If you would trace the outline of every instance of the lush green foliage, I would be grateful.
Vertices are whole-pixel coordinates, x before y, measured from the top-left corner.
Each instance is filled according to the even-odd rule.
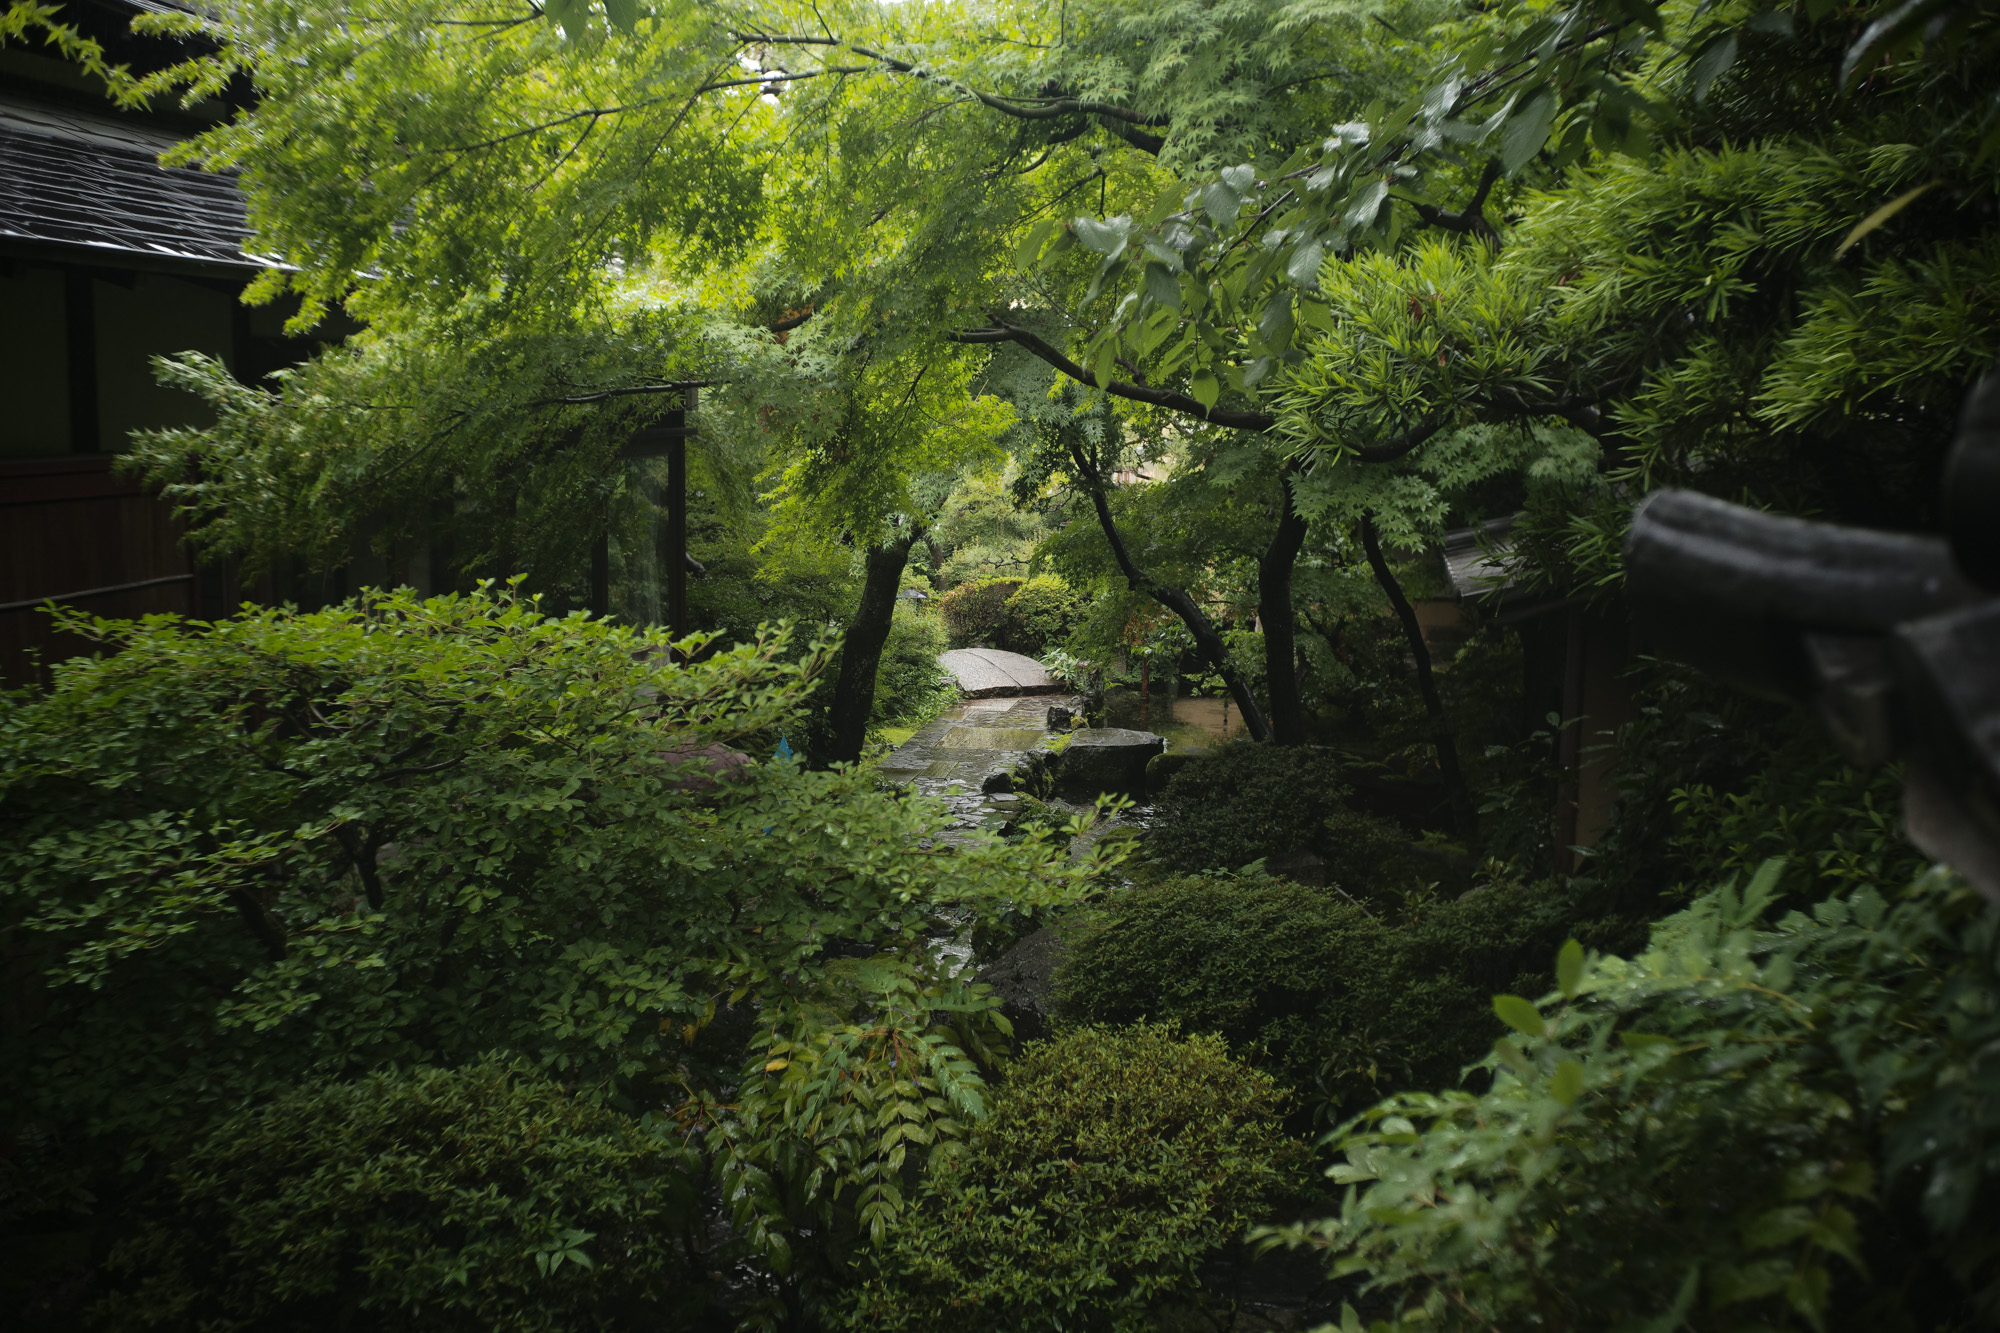
[[[1191,1031],[1220,1033],[1237,1051],[1291,1086],[1351,1111],[1389,1088],[1454,1081],[1461,1066],[1480,1058],[1496,1031],[1486,999],[1533,976],[1570,928],[1564,902],[1545,888],[1496,885],[1394,917],[1374,914],[1343,892],[1251,874],[1172,877],[1121,892],[1069,927],[1073,950],[1057,977],[1058,1012],[1088,1022],[1174,1021]]]
[[[1288,1234],[1339,1254],[1338,1271],[1368,1273],[1401,1312],[1381,1327],[1485,1329],[1528,1321],[1551,1328],[1660,1327],[1770,1328],[1797,1319],[1817,1328],[1967,1328],[1991,1319],[2000,1290],[1988,1214],[2000,1180],[1990,1153],[2000,1072],[1993,1045],[2000,1019],[2000,913],[1951,876],[1935,872],[1895,898],[1867,886],[1769,922],[1780,866],[1769,862],[1743,889],[1725,885],[1656,927],[1647,949],[1628,961],[1566,945],[1556,960],[1559,989],[1538,1004],[1503,994],[1493,1008],[1514,1032],[1494,1045],[1486,1093],[1399,1094],[1347,1126],[1341,1141],[1348,1162],[1329,1174],[1353,1186],[1339,1216]]]
[[[1155,858],[1176,869],[1236,869],[1265,858],[1310,849],[1322,843],[1327,818],[1342,808],[1349,791],[1343,780],[1343,762],[1335,753],[1315,748],[1273,747],[1239,741],[1193,761],[1176,772],[1156,802],[1156,821],[1148,835],[1148,849]],[[1347,886],[1364,893],[1364,886]]]
[[[1061,648],[1082,618],[1082,602],[1063,580],[1053,575],[1040,575],[1025,582],[1008,597],[1002,609],[1002,635],[1006,648],[1035,657],[1050,648]]]
[[[935,913],[952,905],[977,919],[1073,897],[1080,875],[1043,843],[929,848],[943,815],[927,802],[876,793],[865,774],[816,773],[766,757],[797,714],[815,662],[790,663],[782,634],[677,667],[665,637],[575,616],[555,621],[510,595],[419,600],[405,591],[324,612],[259,611],[204,627],[68,620],[117,652],[64,665],[50,694],[7,698],[0,714],[0,891],[21,957],[36,960],[33,1005],[0,1035],[6,1128],[54,1126],[102,1166],[178,1150],[209,1123],[287,1088],[393,1065],[456,1065],[498,1050],[562,1080],[589,1100],[665,1114],[728,1182],[741,1236],[783,1264],[793,1223],[841,1206],[894,1210],[877,1179],[894,1145],[826,1114],[815,1087],[851,1101],[873,1079],[931,1082],[946,1100],[916,1103],[915,1133],[949,1137],[979,1105],[970,1054],[995,1032],[989,998],[950,976],[928,942]],[[719,1012],[729,1007],[755,1024],[718,1045],[704,1038]],[[871,956],[863,981],[835,967],[834,945]]]
[[[1217,1037],[1180,1038],[1172,1026],[1141,1025],[1117,1029],[1085,1027],[1028,1046],[993,1099],[992,1110],[961,1153],[938,1168],[889,1244],[865,1259],[864,1280],[842,1306],[838,1325],[858,1329],[1121,1330],[1151,1327],[1161,1305],[1198,1306],[1198,1270],[1204,1259],[1233,1242],[1288,1189],[1306,1154],[1279,1129],[1286,1099],[1271,1079],[1234,1059]]]
[[[942,668],[937,657],[950,646],[943,625],[935,612],[898,603],[878,671],[873,709],[875,720],[927,721],[959,698],[955,678]]]
[[[353,1083],[306,1084],[212,1129],[132,1210],[132,1230],[110,1259],[114,1291],[92,1311],[99,1326],[113,1329],[292,1330],[545,1330],[657,1326],[700,1311],[675,1307],[699,1301],[703,1275],[691,1275],[672,1234],[690,1223],[695,1205],[683,1167],[625,1116],[581,1102],[555,1084],[495,1060],[451,1070],[424,1068],[373,1074]]]
[[[1023,584],[1023,580],[1001,577],[986,577],[963,584],[946,592],[937,599],[937,611],[948,629],[951,646],[955,648],[979,646],[998,647],[1005,623],[1005,608],[1008,601]]]

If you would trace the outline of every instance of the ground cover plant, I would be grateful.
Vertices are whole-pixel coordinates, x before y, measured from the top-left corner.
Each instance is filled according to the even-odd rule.
[[[98,1326],[139,1329],[342,1329],[360,1324],[382,1329],[553,1330],[698,1321],[704,1314],[701,1281],[672,1237],[691,1223],[697,1204],[677,1153],[630,1118],[577,1099],[558,1084],[496,1059],[445,1070],[423,1067],[300,1087],[216,1126],[132,1207],[132,1231],[116,1245],[108,1263],[114,1286],[91,1313]]]
[[[1345,781],[1345,757],[1324,749],[1264,746],[1239,741],[1178,768],[1156,801],[1157,823],[1147,839],[1151,855],[1175,870],[1236,869],[1264,859],[1319,848],[1325,840],[1327,818],[1344,809],[1350,790]]]

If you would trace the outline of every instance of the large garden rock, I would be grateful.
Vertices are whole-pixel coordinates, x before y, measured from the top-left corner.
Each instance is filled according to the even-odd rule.
[[[1060,756],[1058,778],[1063,784],[1094,785],[1103,790],[1123,790],[1144,791],[1149,760],[1165,752],[1166,740],[1155,733],[1123,728],[1102,728],[1075,731]]]
[[[976,979],[993,987],[1003,1013],[1012,1024],[1017,1041],[1033,1040],[1046,1034],[1050,1017],[1054,974],[1067,952],[1067,946],[1052,927],[1043,927],[1023,937],[998,958],[978,971]]]

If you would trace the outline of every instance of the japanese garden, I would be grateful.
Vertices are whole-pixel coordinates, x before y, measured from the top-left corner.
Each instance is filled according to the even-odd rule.
[[[138,241],[236,340],[162,332],[144,351],[148,418],[71,371],[65,421],[105,494],[157,514],[175,572],[16,589],[0,706],[0,1316],[14,1330],[1372,1333],[1989,1329],[2000,1313],[2000,7],[1965,0],[7,0],[0,46],[0,277],[70,322],[0,307],[9,358],[123,346],[119,310],[152,290],[69,212],[153,216],[13,145],[67,143],[219,211],[220,258]],[[43,467],[0,437],[0,481]]]

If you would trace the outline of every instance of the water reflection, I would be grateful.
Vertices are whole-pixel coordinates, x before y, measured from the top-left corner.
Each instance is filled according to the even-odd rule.
[[[1106,725],[1152,731],[1167,738],[1169,751],[1213,747],[1244,736],[1240,710],[1225,696],[1165,699],[1158,694],[1143,702],[1137,691],[1118,689],[1106,693]]]

